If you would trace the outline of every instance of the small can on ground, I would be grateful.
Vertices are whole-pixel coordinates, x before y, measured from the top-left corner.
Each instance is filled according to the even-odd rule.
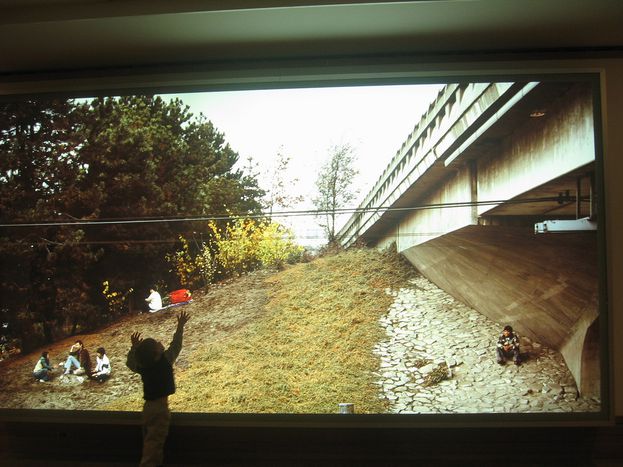
[[[339,408],[339,413],[342,414],[353,414],[354,412],[354,404],[352,403],[340,403],[338,404]]]

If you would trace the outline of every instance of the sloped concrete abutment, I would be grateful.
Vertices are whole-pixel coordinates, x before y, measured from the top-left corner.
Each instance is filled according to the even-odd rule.
[[[600,337],[597,242],[595,232],[584,232],[549,235],[535,235],[530,228],[472,225],[410,248],[402,252],[425,277],[458,300],[481,313],[496,323],[512,325],[519,333],[561,352],[581,394],[585,396],[601,397],[599,345]]]

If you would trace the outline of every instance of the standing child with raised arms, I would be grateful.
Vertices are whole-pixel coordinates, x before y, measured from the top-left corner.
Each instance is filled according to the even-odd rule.
[[[144,404],[142,416],[143,428],[143,450],[140,466],[152,466],[161,465],[163,460],[163,448],[168,434],[170,419],[170,413],[168,405],[168,396],[175,392],[175,386],[174,375],[172,366],[181,351],[184,326],[189,319],[188,313],[182,312],[177,316],[177,327],[170,346],[165,350],[161,342],[151,338],[142,339],[140,333],[134,332],[131,336],[131,347],[127,356],[127,367],[142,376]]]

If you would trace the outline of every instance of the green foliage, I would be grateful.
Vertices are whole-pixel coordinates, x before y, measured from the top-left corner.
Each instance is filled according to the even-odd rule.
[[[108,307],[108,311],[111,316],[117,316],[127,311],[127,300],[129,295],[133,292],[132,288],[128,289],[126,292],[111,290],[109,281],[105,280],[102,284],[102,293],[107,301]]]
[[[296,244],[293,232],[282,225],[275,222],[265,222],[260,224],[260,236],[257,248],[257,257],[262,266],[266,268],[274,268],[281,269],[285,263],[291,264],[299,261],[304,251],[304,248]]]
[[[172,267],[172,270],[176,275],[181,286],[185,288],[193,288],[212,283],[216,269],[210,249],[205,246],[194,257],[191,253],[188,241],[180,234],[179,239],[182,248],[172,253],[167,254],[166,259]]]
[[[257,249],[259,233],[257,223],[252,220],[239,219],[227,223],[224,229],[219,229],[214,222],[210,222],[209,226],[213,235],[213,243],[216,251],[215,258],[220,268],[219,272],[225,276],[239,275],[245,272],[253,270],[259,266],[259,262],[257,256]]]
[[[304,249],[295,243],[292,231],[275,222],[239,218],[220,228],[214,220],[207,223],[212,239],[207,243],[203,244],[198,251],[192,252],[189,242],[180,234],[179,239],[181,248],[167,255],[166,259],[183,287],[194,288],[213,282],[217,277],[227,277],[236,276],[260,268],[280,269],[287,263],[293,263],[301,259]]]
[[[216,264],[211,251],[205,244],[198,254],[194,257],[194,263],[200,275],[204,285],[212,283],[214,279],[216,272]]]
[[[195,273],[196,268],[193,259],[190,255],[188,243],[184,237],[180,235],[179,239],[182,246],[181,250],[178,250],[173,253],[166,254],[166,259],[173,268],[173,272],[175,272],[182,287],[190,287],[190,279]]]
[[[213,221],[209,224],[213,237],[213,246],[216,252],[215,259],[219,266],[219,271],[226,276],[238,275],[257,268],[280,268],[287,262],[295,262],[300,258],[303,252],[303,248],[294,242],[294,235],[290,230],[275,222],[267,221],[257,221],[250,219],[237,219],[227,224],[224,228],[219,228]]]
[[[153,284],[173,282],[166,256],[175,253],[175,238],[194,227],[186,222],[154,222],[161,219],[179,216],[220,215],[227,213],[255,214],[260,212],[263,193],[254,177],[233,168],[239,158],[223,137],[203,115],[194,117],[180,100],[167,101],[155,96],[127,96],[116,98],[101,98],[81,102],[57,100],[0,104],[0,222],[7,224],[19,222],[41,224],[33,227],[11,227],[0,230],[0,253],[4,261],[0,279],[0,309],[7,311],[16,333],[28,337],[29,327],[40,326],[44,341],[49,342],[60,336],[99,325],[116,315],[119,307],[102,294],[101,286],[104,281],[115,284],[115,290],[144,289]],[[210,251],[203,251],[193,258],[194,270],[191,279],[212,277]],[[150,223],[124,222],[136,219],[152,219]],[[70,225],[77,221],[92,221],[90,225]],[[22,319],[26,309],[32,326]],[[68,225],[44,225],[59,220]]]
[[[28,223],[41,223],[47,221],[67,220],[65,207],[74,197],[71,187],[80,176],[81,166],[78,151],[80,140],[78,132],[79,114],[70,101],[52,100],[0,104],[0,222],[5,223],[21,222]],[[67,314],[58,312],[59,307],[64,308],[64,297],[71,296],[79,297],[85,289],[83,273],[97,261],[98,249],[77,244],[83,239],[84,231],[65,227],[41,227],[4,228],[0,236],[0,254],[3,260],[0,276],[0,308],[7,311],[15,336],[23,341],[23,349],[27,351],[30,346],[53,340],[61,328],[74,318],[77,307],[90,319],[91,311],[79,303]]]

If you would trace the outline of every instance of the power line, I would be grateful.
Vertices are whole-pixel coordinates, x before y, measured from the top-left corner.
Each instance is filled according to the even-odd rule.
[[[190,222],[231,221],[241,219],[257,219],[299,217],[310,216],[319,217],[329,215],[359,214],[370,213],[406,212],[420,210],[468,207],[507,204],[522,204],[544,202],[570,203],[575,201],[575,197],[566,197],[555,196],[551,197],[528,198],[512,200],[496,200],[425,204],[402,207],[379,206],[359,208],[343,208],[331,210],[298,210],[274,212],[269,216],[263,213],[259,214],[250,214],[246,213],[223,215],[186,216],[115,218],[91,220],[81,220],[25,222],[1,223],[0,227],[6,228],[29,227],[46,227],[114,225],[148,224]]]
[[[130,245],[169,244],[180,243],[179,238],[173,239],[129,239],[107,240],[93,240],[75,241],[64,243],[42,239],[30,241],[25,239],[21,240],[5,241],[1,243],[4,245],[39,245],[44,244],[48,245],[52,244],[61,245],[67,244],[72,245],[115,245],[119,244]],[[393,235],[393,238],[409,238],[416,237],[437,236],[442,235],[446,232],[405,232]],[[326,240],[325,235],[294,235],[293,240]],[[381,235],[375,235],[368,238],[381,238]],[[282,237],[274,236],[275,240]]]

